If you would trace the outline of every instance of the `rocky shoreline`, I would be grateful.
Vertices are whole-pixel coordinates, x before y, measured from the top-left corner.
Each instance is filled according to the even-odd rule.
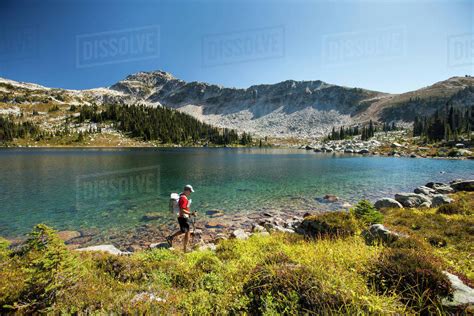
[[[271,232],[283,232],[292,233],[297,232],[305,216],[319,214],[315,212],[310,212],[303,210],[289,211],[273,210],[257,211],[245,214],[228,214],[220,210],[212,210],[198,216],[195,220],[195,225],[191,227],[192,234],[191,247],[195,249],[214,249],[220,240],[230,238],[245,239],[254,234],[267,234]],[[124,254],[157,247],[164,248],[170,248],[165,241],[165,237],[177,230],[178,226],[174,221],[164,224],[153,224],[153,218],[147,218],[151,220],[133,229],[108,236],[104,236],[93,230],[87,231],[59,231],[59,235],[65,242],[69,249],[104,250],[116,254]],[[378,199],[374,205],[377,209],[389,208],[437,207],[443,204],[448,204],[454,202],[447,194],[453,193],[457,191],[474,191],[474,180],[455,180],[449,183],[430,182],[423,186],[415,188],[413,192],[403,192],[395,194],[394,199],[389,197]],[[323,199],[330,203],[337,201],[337,196],[327,195]],[[347,209],[350,205],[343,204],[341,209]]]

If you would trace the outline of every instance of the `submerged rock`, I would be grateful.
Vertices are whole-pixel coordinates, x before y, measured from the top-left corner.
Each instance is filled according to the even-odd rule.
[[[397,201],[397,200],[389,198],[384,198],[377,200],[374,205],[376,209],[381,210],[379,209],[388,208],[403,208],[402,204]]]
[[[151,213],[146,213],[142,218],[143,221],[147,221],[156,220],[162,218],[162,214],[158,212],[149,212]]]
[[[402,204],[405,207],[418,207],[422,205],[424,203],[431,205],[431,199],[428,197],[422,194],[410,193],[399,193],[395,195],[395,200]]]
[[[323,199],[324,201],[332,203],[335,202],[337,202],[339,199],[336,195],[328,194],[323,197]]]
[[[81,237],[81,233],[77,231],[60,231],[58,232],[57,233],[58,237],[65,242],[67,242],[75,238]]]

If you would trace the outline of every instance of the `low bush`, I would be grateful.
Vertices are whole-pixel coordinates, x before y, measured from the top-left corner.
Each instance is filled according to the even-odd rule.
[[[354,217],[350,213],[339,211],[341,212],[329,212],[317,215],[305,217],[300,227],[304,232],[305,235],[313,238],[326,237],[344,237],[354,235],[359,229],[358,224]]]
[[[378,211],[368,200],[362,200],[350,211],[356,219],[360,221],[365,225],[370,225],[374,224],[381,223],[383,219],[383,214]]]
[[[27,313],[34,310],[40,311],[46,308],[59,297],[65,294],[68,289],[72,288],[80,277],[83,271],[77,266],[75,258],[66,248],[63,242],[59,239],[54,230],[43,224],[40,224],[35,226],[27,241],[19,251],[11,254],[12,258],[8,263],[17,265],[21,268],[15,271],[11,271],[9,282],[13,282],[21,276],[22,281],[14,285],[18,296],[12,295],[7,300],[2,302],[4,306],[10,306],[14,308],[20,308],[23,312]]]
[[[373,286],[378,292],[384,294],[393,292],[400,296],[400,300],[412,307],[416,312],[434,312],[440,304],[440,299],[451,296],[452,290],[450,282],[446,275],[444,275],[438,262],[430,255],[423,251],[416,249],[387,249],[381,255],[379,259],[375,263],[369,277],[369,284]]]
[[[124,282],[133,282],[146,280],[151,273],[150,265],[140,260],[126,256],[119,256],[102,253],[92,253],[93,258],[96,263],[98,269],[108,274],[115,279]]]
[[[460,201],[449,204],[444,204],[439,207],[438,208],[436,212],[439,214],[451,215],[456,214],[468,215],[472,214],[472,210],[467,207],[468,206],[461,202],[463,201]]]
[[[310,270],[303,266],[291,264],[258,265],[252,272],[252,277],[244,286],[244,292],[250,299],[248,310],[252,315],[273,314],[302,314],[311,311],[336,311],[344,305],[344,300],[340,293],[325,291],[319,280],[314,276]]]

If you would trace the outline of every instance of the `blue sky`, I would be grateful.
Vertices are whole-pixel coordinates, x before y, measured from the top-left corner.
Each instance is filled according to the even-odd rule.
[[[0,76],[21,81],[34,82],[48,86],[75,89],[83,89],[110,85],[128,75],[139,71],[164,70],[185,81],[202,81],[233,87],[247,87],[254,84],[280,82],[288,79],[301,80],[321,80],[331,83],[389,92],[402,92],[419,88],[456,75],[473,74],[474,65],[472,44],[474,29],[474,1],[302,1],[298,0],[276,1],[182,1],[178,0],[162,1],[44,1],[0,0]]]

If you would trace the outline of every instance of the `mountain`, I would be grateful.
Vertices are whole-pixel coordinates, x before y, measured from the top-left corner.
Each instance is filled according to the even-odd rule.
[[[380,121],[397,121],[412,122],[415,115],[429,115],[449,102],[458,106],[474,105],[474,77],[454,77],[421,89],[401,94],[392,94],[358,88],[352,88],[329,84],[319,80],[313,81],[300,81],[288,80],[280,83],[255,85],[245,89],[229,88],[201,82],[185,82],[164,71],[152,71],[133,74],[107,88],[84,90],[74,90],[52,89],[33,84],[21,83],[4,79],[0,80],[0,102],[21,104],[27,102],[54,102],[79,104],[104,103],[143,104],[149,106],[166,106],[189,114],[209,124],[250,132],[259,136],[307,138],[324,135],[334,126],[357,124],[366,122],[370,119]]]

